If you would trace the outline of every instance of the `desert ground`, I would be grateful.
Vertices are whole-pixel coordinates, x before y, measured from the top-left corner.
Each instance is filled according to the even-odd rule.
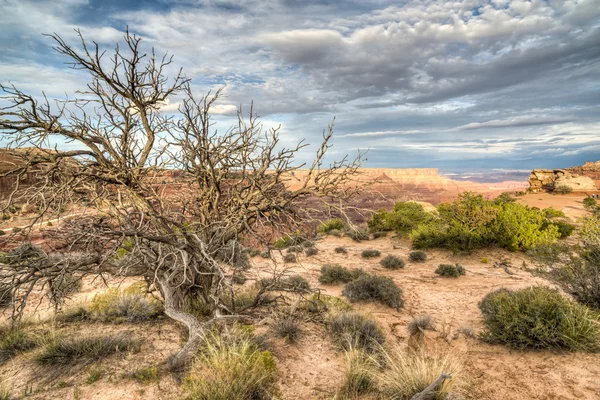
[[[483,343],[476,338],[457,334],[461,328],[472,328],[476,334],[484,328],[477,303],[488,293],[500,288],[519,288],[535,285],[552,285],[535,274],[535,267],[525,254],[498,249],[479,250],[469,255],[454,255],[446,251],[427,250],[428,260],[423,263],[410,263],[400,270],[388,270],[381,267],[378,258],[366,260],[360,256],[363,249],[379,249],[383,256],[390,254],[406,259],[411,247],[410,240],[389,235],[378,239],[356,242],[346,237],[323,236],[316,239],[317,254],[311,257],[301,256],[291,269],[328,295],[341,296],[342,285],[322,285],[318,280],[321,265],[335,263],[392,278],[404,293],[405,306],[400,311],[375,303],[353,304],[354,309],[371,314],[385,330],[388,343],[408,344],[409,338],[406,326],[413,317],[426,314],[433,316],[436,330],[426,332],[425,347],[455,354],[463,363],[463,372],[454,392],[459,399],[600,399],[600,354],[552,351],[520,351]],[[29,329],[35,332],[57,331],[66,334],[89,335],[100,333],[124,333],[143,340],[141,349],[138,353],[113,355],[98,363],[61,370],[35,365],[35,350],[18,355],[0,367],[0,376],[12,390],[13,395],[36,399],[178,399],[186,397],[176,377],[167,371],[164,360],[181,346],[185,337],[185,331],[167,318],[161,317],[152,322],[139,324],[81,323],[66,323],[53,319],[51,309],[39,295],[39,302],[31,301],[26,319]],[[257,333],[266,333],[268,346],[277,360],[281,399],[333,399],[343,379],[345,361],[343,354],[334,347],[321,324],[304,320],[299,341],[291,345],[269,333],[269,320],[265,319],[257,324]],[[544,194],[529,194],[518,199],[522,203],[543,208],[551,207],[564,211],[574,221],[586,212],[582,206],[583,195],[559,196]],[[89,302],[95,294],[107,290],[104,281],[86,281],[83,289],[71,299],[64,309]],[[456,279],[439,277],[433,272],[440,263],[459,263],[466,268],[466,276]],[[145,383],[127,376],[130,371],[145,367],[157,367],[159,379]],[[252,259],[252,270],[257,274],[273,267],[273,262],[257,256]],[[109,286],[127,286],[135,281],[108,281]],[[334,249],[340,246],[347,248],[348,254],[335,254]],[[507,270],[494,266],[495,262],[504,262],[511,267]]]

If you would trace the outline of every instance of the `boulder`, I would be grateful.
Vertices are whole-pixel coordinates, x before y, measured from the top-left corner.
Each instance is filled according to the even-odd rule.
[[[596,191],[596,184],[594,180],[587,176],[578,176],[566,170],[560,169],[548,170],[550,169],[534,169],[530,175],[528,180],[530,185],[530,190],[534,193],[544,190],[550,191],[559,186],[565,186],[571,188],[574,192],[591,191]]]

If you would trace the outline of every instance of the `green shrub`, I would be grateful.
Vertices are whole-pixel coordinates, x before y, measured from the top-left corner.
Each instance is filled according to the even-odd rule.
[[[288,253],[283,257],[283,261],[286,263],[295,263],[297,262],[297,258],[295,254],[291,253]]]
[[[483,339],[490,343],[503,344],[511,347],[523,349],[527,348],[534,349],[557,348],[573,350],[592,351],[600,351],[600,333],[599,316],[593,313],[586,307],[569,301],[556,291],[546,287],[531,287],[514,291],[503,289],[490,293],[480,302],[479,306],[484,318],[486,330],[482,335]]]
[[[400,258],[393,255],[388,255],[381,260],[380,263],[384,268],[394,270],[402,268],[405,266],[405,262]]]
[[[325,295],[320,293],[318,293],[300,303],[299,310],[301,310],[311,314],[317,314],[317,319],[319,319],[321,315],[327,314],[331,315],[339,312],[352,311],[352,306],[343,299],[338,297]]]
[[[494,234],[499,245],[512,251],[519,250],[527,250],[541,244],[547,244],[555,242],[560,236],[559,228],[552,224],[548,224],[544,214],[537,209],[528,207],[515,203],[502,205],[499,211]]]
[[[321,274],[319,277],[319,282],[323,284],[328,284],[347,283],[366,273],[361,269],[349,269],[342,266],[338,264],[326,264],[321,267]]]
[[[560,185],[555,187],[554,188],[553,193],[562,194],[567,194],[572,193],[573,189],[571,187],[564,185]]]
[[[299,275],[293,275],[286,278],[281,281],[283,287],[291,289],[295,291],[306,291],[310,290],[310,285],[308,281],[303,277]]]
[[[557,222],[552,222],[551,225],[556,226],[558,230],[559,236],[560,234],[559,238],[565,238],[571,236],[572,234],[575,230],[575,226],[564,221],[555,221]]]
[[[263,252],[262,252],[259,254],[261,258],[266,259],[270,258],[271,256],[270,250],[269,252],[268,250]]]
[[[465,271],[463,267],[462,266],[458,264],[454,265],[448,264],[440,264],[436,270],[435,273],[441,276],[446,277],[452,277],[457,278],[463,275],[465,275]]]
[[[375,321],[371,318],[356,312],[349,311],[336,314],[329,318],[327,322],[327,328],[333,342],[342,349],[346,350],[353,349],[359,349],[371,352],[378,351],[385,340],[385,335]]]
[[[379,250],[373,249],[367,249],[362,251],[361,256],[364,258],[373,258],[378,257],[382,254],[381,253]]]
[[[392,279],[374,275],[363,275],[346,284],[343,290],[342,294],[348,298],[352,302],[367,302],[376,301],[398,310],[403,307],[404,303],[402,296],[402,290],[396,286]]]
[[[189,394],[189,399],[193,400],[270,399],[277,395],[277,371],[275,359],[269,351],[261,351],[254,340],[248,337],[241,337],[234,340],[228,340],[221,334],[213,333],[207,337],[205,345],[184,381],[184,388]]]
[[[126,334],[121,334],[112,336],[89,336],[78,338],[57,338],[46,344],[42,352],[36,357],[36,361],[40,364],[47,365],[63,365],[74,364],[80,362],[90,362],[98,360],[119,352],[138,352],[141,345],[139,341]]]
[[[551,207],[550,207],[543,210],[545,217],[550,219],[551,218],[555,218],[559,217],[564,218],[566,217],[563,211],[557,210]]]
[[[512,203],[516,202],[516,198],[514,198],[511,194],[507,192],[504,192],[494,199],[494,203],[497,204],[508,203]]]
[[[397,202],[394,206],[392,211],[381,210],[374,214],[372,218],[368,223],[369,228],[372,232],[391,231],[395,231],[400,234],[405,234],[409,233],[419,225],[427,223],[433,219],[432,214],[425,211],[422,205],[414,202]]]
[[[330,219],[321,223],[317,228],[317,231],[321,233],[329,233],[333,230],[342,230],[344,229],[346,225],[343,220],[338,218],[333,218],[335,219]]]
[[[421,251],[411,251],[413,252],[409,253],[409,261],[414,262],[424,262],[427,260],[427,256],[425,252]]]
[[[285,339],[289,343],[296,343],[301,333],[301,330],[297,319],[292,316],[286,316],[275,319],[271,324],[271,327],[275,334],[280,337]]]
[[[487,257],[482,257],[481,260],[482,263],[487,264],[489,263],[489,258]]]
[[[21,327],[17,326],[0,332],[1,335],[0,340],[0,365],[8,361],[18,354],[35,348],[37,345],[36,341],[32,339],[28,333]]]
[[[297,234],[293,234],[295,235],[287,235],[275,241],[273,245],[274,248],[281,249],[286,248],[290,246],[296,246],[301,245],[304,241],[308,240],[307,239]]]
[[[134,323],[146,321],[154,318],[162,312],[160,304],[156,301],[152,300],[141,294],[122,291],[116,288],[111,288],[105,292],[96,295],[92,300],[90,311],[94,319],[113,322],[132,322]]]
[[[592,210],[598,207],[598,203],[597,202],[594,198],[588,197],[586,197],[583,201],[583,205],[585,209]]]
[[[570,247],[568,244],[560,242],[562,243],[542,244],[534,247],[527,251],[527,255],[531,257],[535,261],[539,263],[551,266],[560,262],[566,258],[571,251]]]
[[[309,247],[305,249],[305,255],[309,257],[318,254],[319,251],[318,250],[316,247]]]
[[[334,249],[335,253],[340,254],[347,254],[348,252],[346,248],[344,247],[337,247]]]
[[[4,230],[0,230],[0,236],[2,236],[6,235],[6,232]]]

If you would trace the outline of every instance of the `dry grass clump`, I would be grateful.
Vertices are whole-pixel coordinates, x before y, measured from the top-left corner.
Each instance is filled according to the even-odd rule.
[[[329,233],[334,230],[339,230],[337,231],[344,229],[346,225],[344,221],[342,219],[338,218],[333,218],[335,219],[330,219],[323,222],[317,227],[317,232],[324,233]]]
[[[326,314],[332,315],[341,312],[351,311],[352,307],[349,303],[338,297],[325,295],[318,293],[303,301],[299,306],[299,310],[311,314],[311,318],[315,320],[322,320]]]
[[[346,248],[341,246],[340,247],[336,247],[334,250],[335,253],[340,254],[347,254],[348,252]]]
[[[298,320],[292,316],[288,315],[277,318],[271,323],[271,327],[273,331],[277,336],[285,339],[289,343],[296,343],[301,333],[301,329]]]
[[[248,335],[241,335],[231,339],[220,333],[212,333],[208,336],[204,347],[193,364],[191,370],[184,381],[184,388],[189,394],[188,399],[193,400],[270,399],[277,394],[276,376],[277,372],[275,360],[269,351],[261,351],[253,339]]]
[[[373,249],[367,249],[362,251],[361,256],[364,258],[373,258],[378,257],[382,254],[381,253],[379,250]]]
[[[303,246],[299,245],[295,246],[291,246],[286,249],[287,253],[299,253],[303,252],[304,249]]]
[[[440,264],[435,271],[435,273],[443,277],[450,277],[457,278],[465,274],[465,269],[459,264],[452,265],[450,264]]]
[[[21,326],[16,326],[14,327],[0,330],[0,365],[8,361],[16,355],[27,351],[37,347],[37,343]]]
[[[158,368],[155,366],[148,366],[150,367],[139,368],[127,373],[123,374],[122,377],[126,379],[133,379],[143,384],[147,385],[154,382],[158,382],[160,379]]]
[[[326,264],[321,267],[321,274],[319,277],[319,282],[323,284],[328,284],[347,283],[365,274],[365,272],[361,269],[349,269],[342,266],[338,264]]]
[[[381,260],[380,263],[384,268],[389,269],[396,270],[404,267],[405,265],[405,261],[400,258],[396,256],[392,255],[388,255]]]
[[[350,237],[353,241],[359,242],[369,240],[369,234],[368,232],[363,230],[347,229],[345,232],[346,236]]]
[[[434,326],[433,319],[430,315],[422,315],[413,318],[407,326],[408,331],[411,336],[419,335],[420,336],[424,335],[424,332],[428,330],[433,331],[435,330]]]
[[[12,399],[12,395],[10,390],[4,382],[0,380],[0,400],[10,400]]]
[[[424,262],[427,260],[427,256],[425,252],[421,251],[411,251],[413,252],[409,253],[409,261],[414,262]]]
[[[36,357],[36,361],[40,364],[47,365],[68,365],[82,362],[87,363],[95,361],[116,353],[123,352],[136,352],[140,350],[141,343],[129,335],[123,334],[117,335],[93,336],[78,338],[52,338],[46,343],[42,352]]]
[[[402,290],[396,286],[392,279],[375,275],[363,275],[346,284],[342,292],[351,302],[367,302],[376,301],[398,310],[403,307],[404,303],[402,296]]]
[[[520,349],[535,349],[554,348],[585,351],[600,351],[600,316],[585,306],[573,302],[565,298],[557,291],[547,287],[536,286],[518,290],[501,289],[490,293],[478,304],[483,315],[486,331],[481,335],[484,340],[490,343],[501,344]]]
[[[295,291],[308,291],[311,289],[310,284],[307,279],[299,275],[292,275],[281,280],[281,287]]]
[[[343,399],[356,399],[363,395],[375,390],[374,373],[375,363],[368,353],[363,350],[352,348],[345,352],[345,371],[344,382],[338,392],[336,398]]]
[[[377,351],[385,341],[385,336],[375,320],[362,314],[351,311],[331,315],[327,322],[327,328],[334,343],[344,350],[359,349],[369,352]]]
[[[381,356],[375,359],[378,363],[378,372],[374,378],[379,392],[389,399],[410,399],[415,395],[421,392],[431,384],[443,373],[451,375],[451,379],[446,379],[437,392],[437,396],[432,398],[443,399],[447,398],[455,383],[460,380],[462,365],[458,357],[451,353],[427,354],[423,348],[406,351],[398,346],[394,346],[390,349],[382,349]]]
[[[90,309],[93,318],[102,321],[107,321],[119,323],[124,322],[136,323],[146,321],[154,318],[160,314],[162,310],[161,306],[155,299],[149,299],[146,295],[139,293],[139,288],[135,287],[122,291],[116,288],[112,288],[103,293],[98,294],[93,298]]]

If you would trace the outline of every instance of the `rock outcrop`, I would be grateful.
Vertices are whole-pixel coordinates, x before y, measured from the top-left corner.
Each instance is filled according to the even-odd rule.
[[[551,191],[558,187],[567,187],[576,192],[588,192],[597,190],[596,181],[588,176],[575,174],[566,169],[556,169],[552,170],[548,169],[534,169],[531,174],[528,180],[530,185],[530,190],[535,193],[542,191]]]

